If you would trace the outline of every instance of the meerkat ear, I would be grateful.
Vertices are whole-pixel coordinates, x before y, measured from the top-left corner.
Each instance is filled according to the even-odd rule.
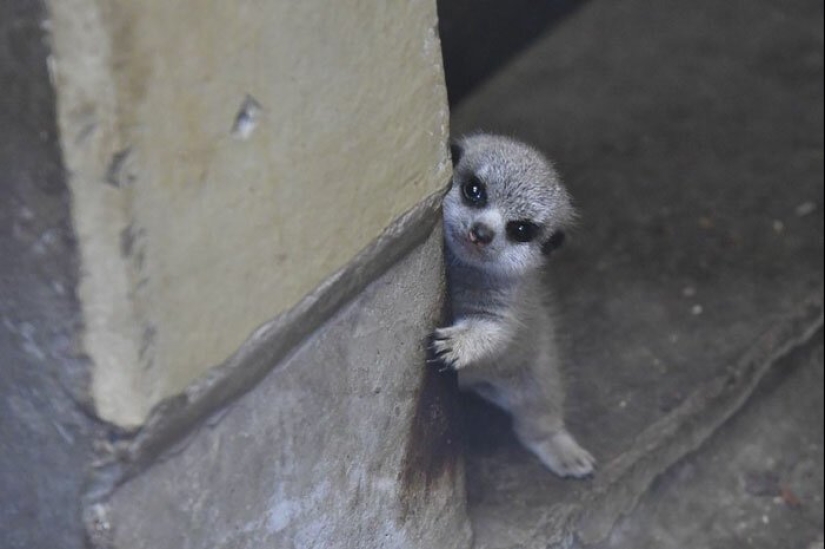
[[[450,141],[450,150],[452,158],[452,162],[455,167],[459,162],[464,153],[464,150],[460,143],[456,140],[452,139]]]
[[[554,232],[542,246],[542,253],[547,256],[550,256],[553,251],[561,247],[564,243],[566,238],[566,234],[563,230],[559,230]]]

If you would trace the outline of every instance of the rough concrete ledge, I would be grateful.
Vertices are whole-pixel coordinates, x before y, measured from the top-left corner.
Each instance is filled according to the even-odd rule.
[[[641,433],[634,442],[629,450],[604,468],[593,485],[589,496],[571,518],[572,532],[580,543],[588,545],[603,541],[609,534],[619,519],[633,510],[641,497],[650,487],[655,479],[687,455],[697,450],[735,414],[746,404],[760,383],[781,360],[797,349],[807,344],[823,329],[823,296],[817,294],[801,305],[795,313],[782,320],[761,336],[741,358],[723,373],[697,389],[669,414]]]
[[[169,448],[152,466],[119,485],[106,500],[88,507],[97,527],[99,547],[123,549],[281,548],[372,549],[469,549],[471,531],[465,509],[464,471],[454,408],[458,393],[456,379],[425,367],[426,338],[441,315],[443,287],[441,230],[436,230],[323,324],[244,395],[192,428],[193,413],[185,405],[179,415],[152,425],[168,425],[155,434],[149,432],[120,448],[133,454],[122,456],[122,472],[130,475],[146,465],[161,447]],[[237,390],[237,380],[248,381],[243,361],[261,372],[283,346],[273,324],[262,329],[227,367],[230,389]],[[190,436],[170,449],[170,440],[182,434],[181,423],[190,426]],[[216,387],[211,400],[227,399],[228,390]],[[198,411],[209,409],[200,398],[194,401]]]
[[[263,325],[224,363],[177,396],[166,399],[154,409],[144,426],[134,434],[113,428],[111,441],[101,443],[101,452],[85,499],[87,508],[104,499],[119,485],[148,467],[162,454],[184,438],[204,420],[247,392],[282,362],[297,346],[372,282],[377,279],[430,235],[438,220],[442,193],[436,193],[427,198],[388,227],[380,236],[351,261],[298,303],[294,308]]]
[[[815,540],[823,541],[823,480],[825,437],[822,427],[825,419],[825,370],[823,366],[823,334],[821,330],[810,342],[782,359],[760,383],[745,405],[696,452],[686,457],[656,480],[633,511],[614,528],[606,540],[590,549],[683,549],[687,547],[772,549],[783,548],[815,549]]]

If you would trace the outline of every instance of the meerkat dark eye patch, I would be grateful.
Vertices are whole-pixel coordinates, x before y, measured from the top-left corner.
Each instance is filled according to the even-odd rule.
[[[508,222],[506,226],[506,232],[509,239],[515,242],[522,243],[527,243],[533,241],[538,236],[540,229],[539,225],[529,221],[521,220]]]
[[[468,178],[462,185],[462,193],[465,201],[468,205],[479,208],[484,207],[487,203],[487,195],[485,185],[474,175]]]
[[[566,235],[564,231],[558,230],[552,234],[548,240],[542,245],[542,251],[545,255],[549,255],[555,250],[561,247],[564,243],[566,239]]]

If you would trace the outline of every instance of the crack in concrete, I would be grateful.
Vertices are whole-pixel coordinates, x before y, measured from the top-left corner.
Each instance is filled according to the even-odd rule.
[[[708,382],[695,391],[676,409],[641,433],[629,451],[614,460],[603,469],[589,497],[576,509],[569,510],[573,534],[581,545],[592,545],[605,540],[618,521],[632,511],[656,479],[689,454],[697,450],[747,403],[762,380],[779,362],[793,351],[810,343],[823,328],[823,296],[818,294],[810,297],[790,315],[775,324],[750,347],[731,369]],[[562,547],[557,544],[549,547]]]

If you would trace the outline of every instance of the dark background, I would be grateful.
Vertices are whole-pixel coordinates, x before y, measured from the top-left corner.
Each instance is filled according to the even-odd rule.
[[[527,47],[536,38],[584,4],[586,0],[438,0],[439,25],[450,106],[454,107],[487,77],[505,64],[513,56]]]

